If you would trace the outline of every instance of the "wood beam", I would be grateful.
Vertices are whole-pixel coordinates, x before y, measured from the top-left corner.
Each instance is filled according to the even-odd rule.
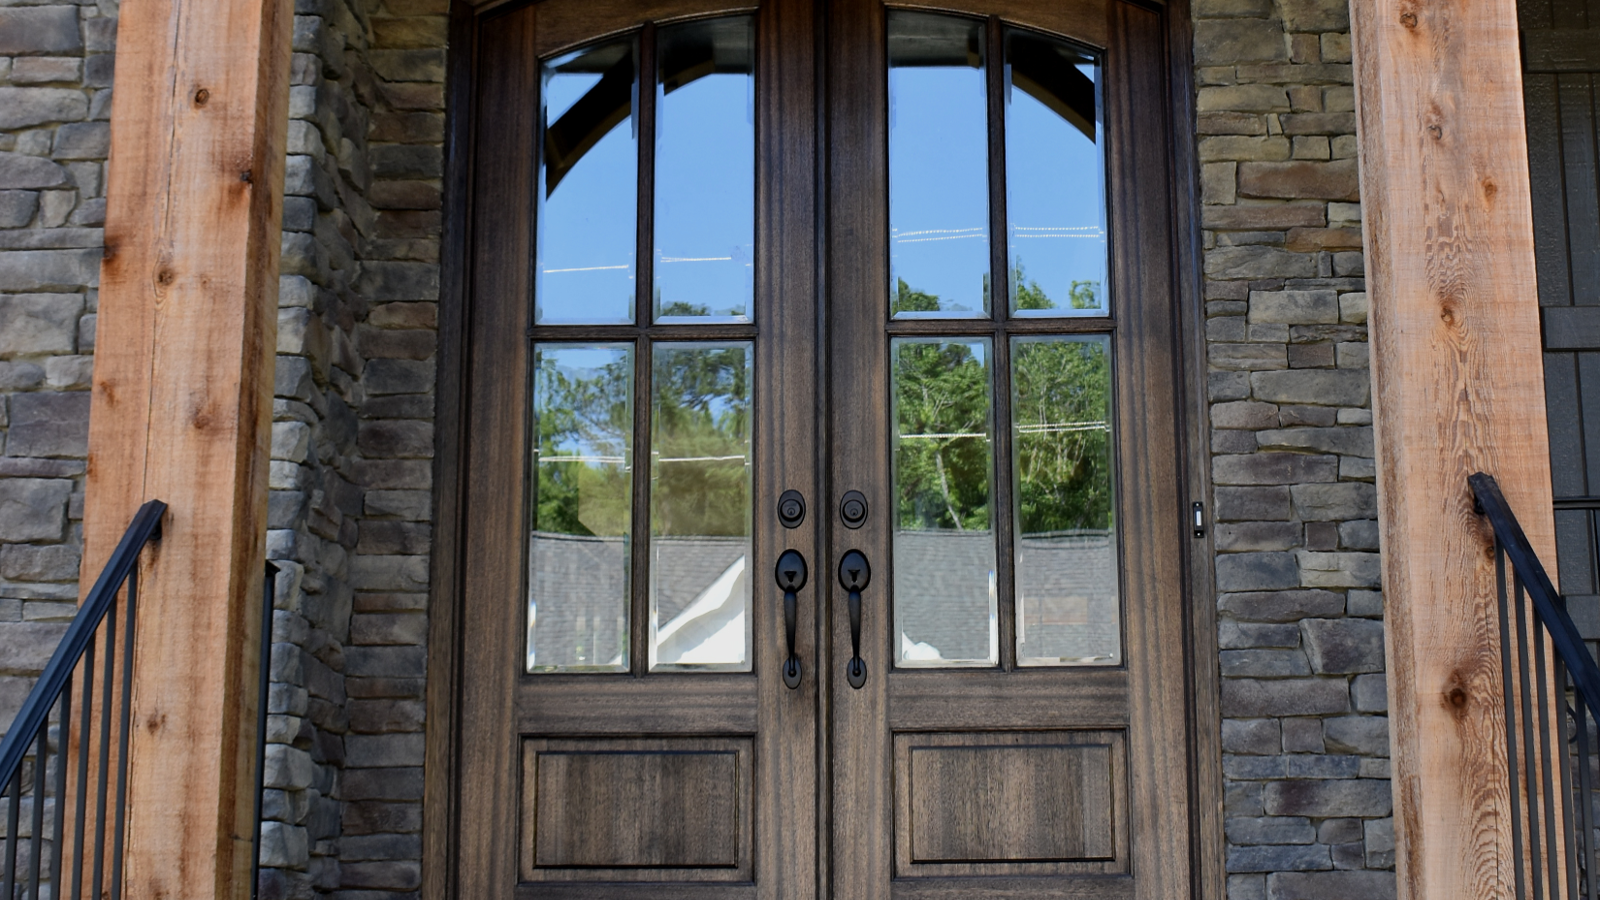
[[[1352,0],[1363,212],[1378,450],[1378,476],[1399,897],[1403,900],[1514,896],[1514,872],[1499,641],[1490,533],[1474,511],[1466,476],[1479,470],[1495,475],[1545,563],[1554,564],[1554,537],[1529,184],[1515,0]]]
[[[142,0],[124,5],[119,23],[117,88],[113,102],[104,261],[102,266],[85,507],[83,585],[90,585],[139,503],[155,497],[170,504],[162,538],[146,559],[135,643],[124,897],[248,898],[254,830],[255,742],[259,641],[292,19],[291,0]]]

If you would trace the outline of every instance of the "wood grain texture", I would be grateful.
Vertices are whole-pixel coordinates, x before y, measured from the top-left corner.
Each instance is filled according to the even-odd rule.
[[[537,5],[537,37],[534,51],[542,58],[591,42],[601,37],[620,33],[643,26],[646,22],[658,24],[687,19],[753,11],[758,4],[749,0],[620,0],[586,0],[582,3],[558,2]]]
[[[451,3],[447,79],[445,171],[437,392],[436,443],[434,457],[434,538],[430,563],[430,595],[426,703],[426,719],[423,818],[423,877],[421,895],[425,900],[445,900],[453,876],[458,843],[455,837],[456,797],[452,776],[456,763],[457,703],[461,657],[457,645],[461,624],[461,542],[465,528],[462,508],[467,397],[465,372],[468,280],[465,257],[468,238],[471,130],[473,104],[472,75],[476,29],[471,9],[464,1]]]
[[[895,739],[896,877],[987,875],[1112,874],[1128,872],[1126,745],[1122,732],[1066,731],[990,732],[896,734]]]
[[[749,738],[633,739],[528,740],[523,743],[521,874],[524,881],[752,881],[752,752]]]
[[[1081,2],[1060,2],[1056,0],[888,0],[887,5],[896,8],[922,9],[978,16],[996,16],[1008,23],[1020,24],[1032,29],[1046,31],[1098,48],[1108,47],[1108,8],[1118,0],[1085,0]]]
[[[292,9],[278,0],[153,0],[124,9],[119,26],[119,88],[113,101],[104,260],[100,277],[99,327],[90,428],[83,571],[98,572],[141,502],[157,497],[170,504],[162,539],[147,557],[136,638],[129,768],[125,895],[145,897],[248,897],[252,856],[258,660]]]
[[[1375,410],[1399,898],[1511,896],[1514,886],[1498,632],[1489,531],[1474,513],[1466,477],[1479,469],[1495,476],[1543,560],[1555,561],[1543,380],[1538,366],[1539,328],[1516,10],[1513,0],[1455,0],[1438,3],[1356,0],[1352,3]]]

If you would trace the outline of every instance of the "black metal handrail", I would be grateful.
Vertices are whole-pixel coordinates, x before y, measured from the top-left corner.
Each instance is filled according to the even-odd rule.
[[[1536,898],[1598,898],[1596,850],[1600,848],[1594,815],[1596,747],[1600,747],[1600,671],[1572,617],[1492,476],[1480,472],[1468,478],[1480,512],[1490,522],[1494,537],[1505,722],[1516,896]]]
[[[82,898],[89,780],[96,645],[104,624],[105,639],[97,755],[91,894],[101,898],[108,855],[111,866],[109,896],[115,900],[121,897],[122,849],[125,837],[126,775],[133,638],[138,591],[138,559],[147,545],[158,537],[166,504],[152,499],[138,510],[0,745],[0,777],[6,809],[4,854],[0,861],[0,900],[39,900],[41,883],[50,885],[50,897]],[[67,745],[72,713],[74,672],[82,665],[83,675],[76,773],[76,799],[72,842],[74,863],[70,893],[63,892],[61,875],[67,786]],[[30,750],[32,755],[30,837],[26,870],[18,870],[19,829]],[[111,771],[110,742],[113,707],[119,710],[111,853],[106,854],[107,808]],[[41,872],[47,862],[44,844],[45,808],[53,802],[50,872]],[[126,596],[121,659],[116,650],[119,596]],[[52,773],[51,710],[59,710]],[[121,670],[119,703],[112,700],[119,661]],[[53,796],[47,801],[47,779],[53,775]]]

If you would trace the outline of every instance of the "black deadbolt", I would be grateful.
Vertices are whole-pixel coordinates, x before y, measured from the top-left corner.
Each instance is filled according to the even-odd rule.
[[[803,496],[797,490],[787,490],[779,497],[778,508],[778,516],[781,524],[785,527],[791,529],[798,527],[804,521],[806,510]]]
[[[850,490],[843,496],[840,507],[840,515],[845,525],[852,529],[858,529],[866,522],[868,515],[868,506],[866,498],[860,491]]]

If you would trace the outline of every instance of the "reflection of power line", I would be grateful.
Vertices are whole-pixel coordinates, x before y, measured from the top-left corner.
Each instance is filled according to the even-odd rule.
[[[608,270],[621,270],[628,269],[630,265],[624,264],[623,265],[601,266],[569,268],[549,269],[541,270],[545,274],[595,271]]]
[[[1087,421],[1085,422],[1048,423],[1019,425],[1017,430],[1021,433],[1056,433],[1098,431],[1110,431],[1107,421]]]
[[[747,458],[744,454],[727,456],[708,456],[673,458],[665,457],[656,457],[656,462],[663,463],[702,462],[743,461]]]
[[[976,227],[952,229],[930,229],[902,232],[896,229],[892,232],[891,237],[895,244],[966,239],[973,238],[986,239],[985,228],[981,227]]]
[[[539,464],[576,463],[623,464],[626,460],[621,456],[581,455],[553,455],[547,456],[541,455],[538,460]]]
[[[1020,433],[1028,434],[1047,433],[1066,433],[1096,431],[1110,431],[1107,421],[1086,421],[1082,422],[1048,423],[1019,425],[1017,429]],[[905,440],[916,439],[941,440],[969,438],[989,439],[988,433],[924,433],[922,434],[902,434],[898,437]]]
[[[661,257],[659,261],[663,263],[692,262],[713,261],[732,261],[733,257],[729,256],[723,257],[693,258]]]

